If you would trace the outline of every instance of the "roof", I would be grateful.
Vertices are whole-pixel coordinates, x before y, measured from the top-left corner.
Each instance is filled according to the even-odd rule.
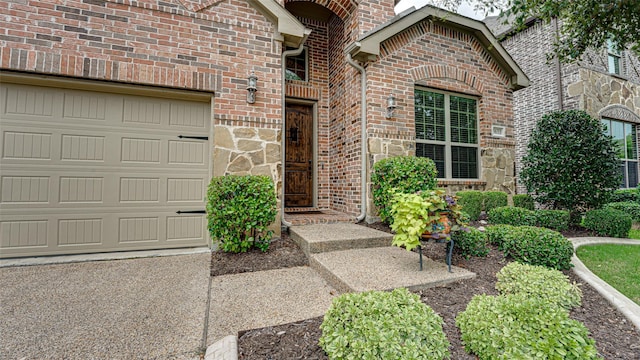
[[[270,21],[276,25],[277,34],[286,46],[299,47],[305,38],[310,32],[299,20],[283,7],[275,0],[247,0],[250,5],[251,5],[259,11]]]
[[[427,19],[431,19],[444,25],[473,35],[504,71],[510,75],[511,87],[515,90],[525,87],[529,85],[529,79],[483,22],[476,20],[432,6],[428,5],[419,9],[411,8],[399,14],[386,23],[361,36],[357,41],[347,46],[346,50],[353,58],[364,62],[375,60],[380,53],[380,44],[390,38],[414,25]]]
[[[491,31],[497,39],[501,40],[505,37],[518,31],[513,26],[516,17],[512,14],[506,20],[499,15],[486,17],[483,21],[486,25]],[[527,27],[539,20],[535,17],[530,17],[524,22],[524,26]]]

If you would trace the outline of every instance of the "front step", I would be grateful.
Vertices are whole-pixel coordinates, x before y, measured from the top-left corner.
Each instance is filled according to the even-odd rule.
[[[391,234],[363,226],[351,223],[337,223],[333,224],[319,224],[289,227],[290,236],[298,245],[308,257],[312,254],[342,250],[359,249],[377,247],[386,247],[391,245],[393,237]]]

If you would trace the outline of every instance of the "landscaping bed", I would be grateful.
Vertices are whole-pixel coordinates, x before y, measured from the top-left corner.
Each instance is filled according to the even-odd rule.
[[[476,357],[465,352],[460,339],[460,333],[455,324],[455,316],[466,308],[473,295],[480,294],[498,295],[495,289],[496,274],[507,262],[501,252],[492,246],[488,257],[465,259],[454,254],[453,265],[476,272],[476,278],[418,292],[422,300],[444,318],[443,328],[451,345],[451,359],[476,359]],[[580,283],[584,295],[582,305],[571,312],[571,317],[584,323],[590,331],[600,354],[606,359],[616,359],[625,360],[638,358],[640,351],[640,334],[631,323],[592,288],[583,282],[570,271],[565,271],[572,281]],[[317,344],[321,334],[319,327],[322,322],[322,316],[294,323],[245,331],[239,334],[239,359],[328,359],[322,350]],[[212,263],[216,273],[228,273],[264,270],[260,267],[272,268],[305,265],[306,260],[302,263],[290,261],[289,256],[305,258],[303,252],[285,235],[282,240],[274,241],[268,253],[257,251],[236,255],[214,253]],[[424,255],[437,261],[444,262],[445,255],[444,244],[429,242],[424,246]],[[389,230],[384,224],[373,224],[369,226],[385,231]]]

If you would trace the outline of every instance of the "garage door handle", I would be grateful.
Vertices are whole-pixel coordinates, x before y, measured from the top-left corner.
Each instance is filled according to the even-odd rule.
[[[189,139],[204,140],[208,140],[208,137],[198,136],[189,136],[179,135],[178,138],[183,139]]]
[[[179,210],[175,212],[178,214],[206,214],[206,210],[201,210],[183,211]]]

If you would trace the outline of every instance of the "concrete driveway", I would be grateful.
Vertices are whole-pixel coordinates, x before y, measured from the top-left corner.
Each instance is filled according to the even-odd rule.
[[[199,254],[122,260],[101,261],[66,264],[0,268],[0,359],[199,359],[205,326],[210,253]]]

